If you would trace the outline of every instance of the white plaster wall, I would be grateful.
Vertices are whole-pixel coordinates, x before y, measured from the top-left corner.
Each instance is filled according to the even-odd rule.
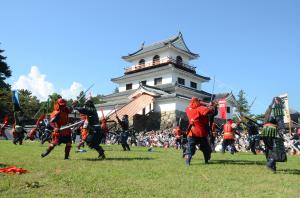
[[[113,111],[111,110],[113,109],[106,109],[108,110],[103,110],[104,116],[106,116]],[[102,117],[102,112],[101,111],[97,111],[97,113],[100,120]]]
[[[173,111],[177,110],[185,112],[185,110],[189,103],[189,100],[179,98],[175,98],[171,100],[161,101],[156,101],[154,108],[155,113],[156,112]]]
[[[133,65],[133,66],[138,64],[141,59],[144,59],[145,61],[145,63],[150,62],[152,63],[153,59],[153,58],[155,55],[159,55],[160,57],[160,59],[167,57],[170,57],[174,59],[175,61],[177,56],[181,56],[183,60],[183,63],[189,64],[189,60],[188,56],[187,56],[183,54],[178,52],[178,51],[171,49],[165,49],[164,51],[150,52],[146,54],[142,57],[141,56],[129,62]]]
[[[174,102],[157,102],[154,106],[154,111],[157,112],[173,111],[176,109],[176,103]]]
[[[162,77],[163,79],[162,80],[162,84],[167,84],[172,83],[172,74],[167,74]]]
[[[140,80],[135,80],[131,81],[127,81],[129,82],[119,84],[119,92],[127,91],[126,90],[126,84],[128,84],[132,83],[132,89],[137,89],[139,86],[139,81],[142,81]]]
[[[140,57],[139,57],[136,59],[132,61],[131,62],[132,65],[138,65],[140,60],[143,59],[145,60],[145,64],[148,65],[146,64],[150,62],[151,64],[153,60],[153,58],[155,55],[159,55],[160,57],[160,59],[167,57],[170,54],[166,51],[161,51],[159,52],[153,52],[153,53],[151,52],[144,55],[146,56]]]
[[[126,85],[124,84],[119,84],[119,92],[127,91],[126,90]]]
[[[148,106],[145,108],[145,114],[149,113],[153,108],[153,103],[151,103],[151,107],[150,109],[150,105],[146,105]],[[143,110],[139,111],[137,114],[143,115],[141,114],[143,114]]]
[[[146,84],[150,86],[154,86],[154,79],[157,78],[162,77],[162,84],[167,84],[172,83],[173,77],[172,79],[172,74],[168,74],[160,75],[158,74],[152,77],[144,78],[143,79],[141,75],[141,78],[137,80],[129,81],[128,82],[119,84],[119,92],[127,91],[126,90],[126,84],[132,83],[132,89],[137,89],[139,86],[139,82],[142,81],[146,80],[147,81]]]
[[[180,111],[185,112],[185,110],[189,103],[189,100],[182,100],[184,99],[176,101],[176,110]]]
[[[175,83],[178,79],[178,77],[181,78],[185,79],[185,85],[186,87],[190,87],[191,89],[190,84],[191,81],[197,83],[197,90],[201,90],[202,88],[202,82],[199,80],[192,79],[185,75],[182,75],[178,73],[174,73],[173,76],[172,82]]]
[[[183,61],[183,63],[189,64],[189,59],[186,55],[182,54],[177,51],[170,49],[167,51],[168,56],[175,60],[176,60],[177,55],[178,56],[181,56]]]
[[[156,74],[157,75],[153,75],[153,77],[143,78],[142,77],[138,80],[140,81],[144,81],[144,80],[148,81],[145,83],[150,86],[154,86],[154,80],[155,78],[159,78],[162,77],[162,84],[167,84],[172,82],[172,74],[166,74],[162,75]]]

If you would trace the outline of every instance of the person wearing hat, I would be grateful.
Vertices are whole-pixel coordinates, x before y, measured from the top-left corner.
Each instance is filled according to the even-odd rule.
[[[7,141],[8,139],[8,138],[5,132],[6,128],[8,124],[8,115],[6,115],[4,119],[4,120],[3,124],[0,124],[0,137],[3,136]]]
[[[286,155],[284,146],[282,138],[279,135],[277,121],[275,117],[270,117],[269,122],[265,123],[263,127],[262,131],[260,135],[265,145],[265,153],[267,161],[266,167],[269,169],[274,173],[276,172],[276,161],[280,161],[281,162],[286,161]]]
[[[235,150],[235,145],[234,147],[235,139],[235,129],[234,129],[236,125],[234,123],[232,119],[228,119],[228,121],[224,124],[223,129],[224,134],[223,135],[222,150],[222,154],[223,152],[224,154],[227,147],[231,154],[234,154]]]
[[[104,134],[103,130],[101,128],[97,111],[92,100],[88,99],[85,103],[83,107],[77,107],[77,101],[75,101],[75,105],[74,109],[78,111],[79,111],[79,113],[86,116],[86,119],[83,126],[83,130],[86,130],[87,133],[86,140],[85,140],[87,144],[91,149],[95,149],[98,153],[98,158],[101,159],[105,159],[104,149],[102,148],[100,144]],[[85,139],[84,136],[83,139]]]
[[[54,105],[54,109],[50,116],[50,125],[53,129],[52,136],[52,140],[46,151],[40,155],[42,158],[47,156],[55,147],[56,146],[62,144],[66,144],[65,149],[65,155],[64,159],[69,159],[69,156],[72,144],[72,140],[71,136],[72,132],[70,128],[65,129],[61,131],[59,129],[63,126],[69,124],[69,115],[72,111],[72,108],[70,108],[66,106],[66,102],[63,98],[59,98]]]
[[[247,128],[249,144],[249,148],[254,155],[258,154],[256,152],[259,147],[259,140],[260,142],[258,127],[253,122],[249,121],[246,124]]]
[[[185,154],[185,163],[189,166],[193,155],[195,154],[196,150],[196,145],[200,145],[200,149],[203,153],[205,163],[206,163],[210,160],[211,150],[208,140],[209,124],[208,115],[213,112],[215,108],[213,106],[209,105],[203,105],[203,103],[199,100],[197,98],[193,97],[190,102],[189,106],[186,109],[186,113],[189,120],[189,125],[187,131],[187,148]]]
[[[19,145],[22,145],[23,141],[25,137],[25,133],[27,133],[23,127],[19,125],[15,124],[13,127],[12,131],[13,137],[13,144],[17,145],[15,144],[19,143]]]
[[[121,144],[124,151],[130,151],[130,148],[127,142],[129,135],[129,131],[128,133],[129,128],[129,124],[128,115],[124,114],[126,115],[123,115],[121,121],[120,118],[119,119],[118,114],[116,117],[122,129],[121,136]]]
[[[23,121],[23,116],[19,116],[21,117],[19,119],[18,112],[14,112],[14,115],[15,121],[13,125],[12,131],[13,139],[13,144],[15,144],[19,143],[19,145],[22,145],[23,141],[25,137],[25,133],[27,133],[27,131],[23,128],[22,119]],[[22,115],[22,112],[21,113]]]

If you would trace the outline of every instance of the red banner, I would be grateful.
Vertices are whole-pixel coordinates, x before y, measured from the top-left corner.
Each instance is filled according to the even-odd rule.
[[[220,99],[218,103],[219,105],[218,104],[219,108],[219,114],[221,119],[226,119],[227,117],[227,109],[226,100],[224,99]]]
[[[1,168],[0,169],[0,173],[4,173],[17,174],[27,173],[28,171],[24,169],[15,167],[16,166],[11,166],[13,167]]]

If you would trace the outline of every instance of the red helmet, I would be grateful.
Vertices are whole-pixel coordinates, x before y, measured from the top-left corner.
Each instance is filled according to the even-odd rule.
[[[57,102],[59,105],[60,106],[66,106],[66,101],[64,99],[60,98],[57,100]]]
[[[200,106],[200,102],[199,102],[198,98],[192,97],[190,101],[189,107],[194,109]]]

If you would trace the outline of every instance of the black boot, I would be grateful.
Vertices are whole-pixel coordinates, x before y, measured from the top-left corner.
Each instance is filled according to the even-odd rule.
[[[71,145],[66,145],[65,150],[65,157],[64,158],[65,160],[69,160],[69,156],[71,148]]]
[[[273,172],[274,173],[276,173],[276,164],[274,159],[270,158],[269,159],[267,163],[267,168]]]
[[[51,151],[48,149],[47,148],[46,152],[42,153],[41,156],[43,158],[47,156]]]
[[[185,155],[185,164],[188,166],[190,166],[191,161],[192,157],[189,155]]]
[[[104,151],[102,147],[100,145],[97,149],[96,147],[97,152],[99,153],[98,158],[99,159],[104,160],[106,157],[104,153]]]
[[[55,147],[49,146],[47,150],[43,153],[41,155],[42,158],[46,157],[54,148]]]

